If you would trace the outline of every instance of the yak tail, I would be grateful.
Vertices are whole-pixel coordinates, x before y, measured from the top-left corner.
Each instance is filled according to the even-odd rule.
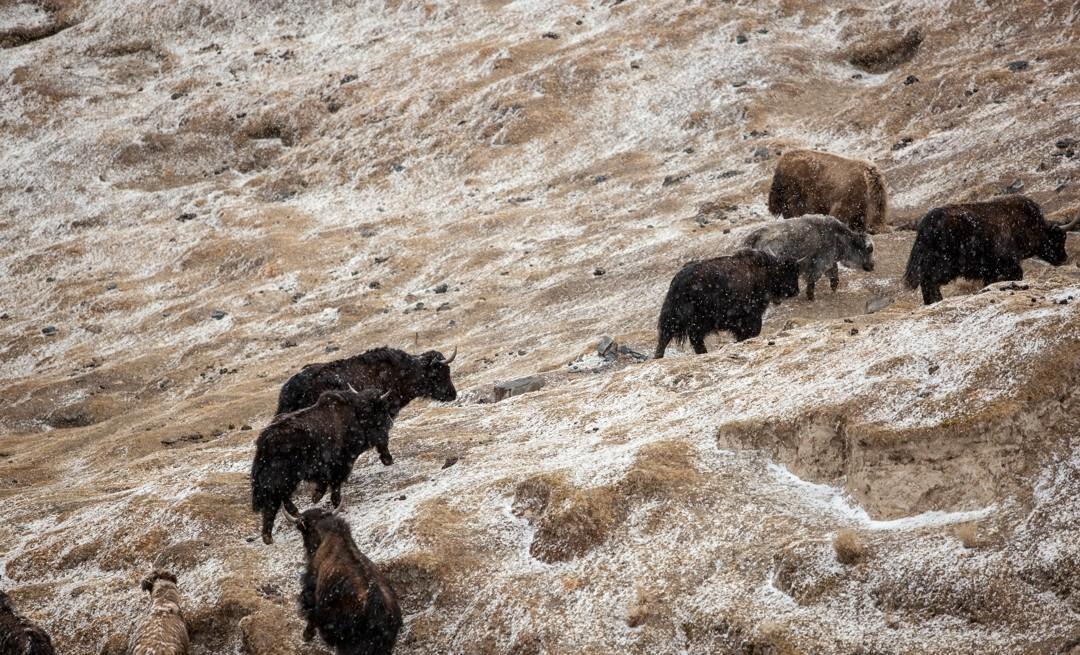
[[[773,176],[768,197],[768,209],[771,214],[778,216],[783,215],[784,203],[784,192],[783,175],[778,167]]]
[[[864,175],[867,191],[867,203],[865,221],[867,232],[875,232],[885,227],[888,208],[888,196],[883,177],[874,165],[870,164],[864,170]]]
[[[928,238],[925,231],[918,230],[908,260],[903,278],[903,282],[904,286],[910,289],[915,289],[920,285],[923,271],[927,263],[926,261],[928,254],[929,246],[927,242]],[[925,221],[920,221],[920,225]]]

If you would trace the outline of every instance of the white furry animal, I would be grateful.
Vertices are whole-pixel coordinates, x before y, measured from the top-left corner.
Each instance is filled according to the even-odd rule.
[[[189,640],[186,623],[180,608],[181,597],[176,585],[177,579],[173,574],[162,571],[155,571],[142,582],[142,588],[151,594],[151,605],[147,614],[140,622],[130,640],[127,655],[187,655],[189,646]]]

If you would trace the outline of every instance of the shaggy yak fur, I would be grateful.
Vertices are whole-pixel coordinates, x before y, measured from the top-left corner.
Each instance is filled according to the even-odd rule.
[[[839,283],[838,262],[853,268],[860,268],[865,271],[874,271],[873,244],[869,236],[854,232],[834,217],[819,215],[810,215],[784,221],[774,221],[751,232],[743,241],[743,246],[766,251],[779,257],[799,261],[801,275],[805,281],[807,298],[813,301],[816,282],[823,274],[828,274],[831,289],[835,292]]]
[[[942,206],[931,210],[920,220],[903,279],[904,285],[911,289],[921,287],[924,304],[931,304],[942,299],[940,287],[959,277],[981,281],[985,285],[998,281],[1023,279],[1023,271],[1020,262],[1028,257],[1037,257],[1056,267],[1066,262],[1066,232],[1080,222],[1080,216],[1063,226],[1047,221],[1036,203],[1024,196],[1012,195],[990,201]]]
[[[317,631],[324,641],[342,655],[390,655],[403,620],[393,589],[371,561],[360,552],[352,538],[349,526],[341,517],[320,508],[306,510],[301,517],[289,516],[303,536],[307,565],[301,580],[300,608],[307,622],[303,635],[305,641],[311,640]]]
[[[54,650],[50,638],[44,631],[16,612],[7,594],[0,590],[0,655],[54,655]]]
[[[370,389],[359,392],[335,391],[323,393],[314,405],[296,412],[279,415],[258,436],[251,476],[253,510],[262,513],[262,538],[266,544],[272,543],[272,529],[279,508],[284,505],[294,516],[298,511],[290,498],[301,481],[310,481],[316,484],[313,502],[319,502],[329,486],[333,505],[341,504],[341,486],[349,475],[356,459],[362,452],[374,447],[379,453],[381,462],[388,467],[394,462],[388,447],[389,431],[393,422],[389,399]]]
[[[163,571],[155,571],[142,581],[142,589],[150,594],[151,602],[150,608],[137,627],[130,640],[127,655],[187,655],[189,647],[189,639],[186,622],[180,609],[181,597],[177,587],[177,579],[173,574]]]
[[[810,214],[832,215],[855,231],[876,233],[884,229],[888,200],[886,188],[881,174],[872,163],[824,152],[805,150],[795,150],[783,154],[778,161],[768,197],[768,208],[771,213],[789,218]]]
[[[449,365],[456,356],[456,350],[448,360],[439,351],[429,351],[417,356],[395,349],[380,347],[356,356],[330,362],[309,364],[286,381],[280,390],[277,414],[294,411],[313,405],[324,391],[373,389],[381,393],[390,392],[389,398],[394,416],[416,397],[425,397],[444,402],[456,399],[456,391],[451,379]]]
[[[679,344],[689,339],[696,354],[706,353],[704,336],[715,331],[730,330],[738,342],[756,336],[761,332],[762,317],[769,303],[798,295],[799,262],[781,259],[763,251],[744,249],[732,255],[687,263],[673,278],[662,307],[658,325],[658,343],[655,356],[661,359],[669,342],[674,338]]]

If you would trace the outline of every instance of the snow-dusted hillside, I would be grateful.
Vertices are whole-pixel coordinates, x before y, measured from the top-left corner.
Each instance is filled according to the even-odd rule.
[[[843,271],[840,291],[771,308],[762,337],[740,344],[714,337],[704,357],[674,347],[663,361],[605,360],[595,354],[601,335],[650,353],[662,294],[683,260],[727,252],[749,226],[764,219],[769,176],[782,150],[817,147],[876,161],[892,190],[892,223],[899,224],[942,202],[990,197],[1021,186],[1055,220],[1080,210],[1080,127],[1080,9],[1072,2],[711,2],[706,0],[241,2],[0,1],[0,586],[69,653],[116,653],[146,602],[137,582],[155,564],[179,575],[196,653],[324,653],[318,642],[303,644],[296,605],[301,541],[281,520],[275,545],[258,542],[247,482],[255,435],[270,420],[280,383],[300,366],[385,344],[413,351],[458,348],[455,403],[413,402],[392,431],[393,467],[362,455],[346,489],[347,515],[360,548],[387,572],[406,613],[398,653],[1068,653],[1080,643],[1080,316],[1080,238],[1069,236],[1070,263],[1056,269],[1031,259],[1024,286],[956,284],[930,309],[896,284],[912,241],[910,231],[877,235],[875,273]],[[924,38],[913,59],[883,74],[862,72],[845,61],[849,49],[919,28]],[[543,374],[543,390],[490,404],[493,382]],[[886,297],[891,305],[867,315],[866,301]]]

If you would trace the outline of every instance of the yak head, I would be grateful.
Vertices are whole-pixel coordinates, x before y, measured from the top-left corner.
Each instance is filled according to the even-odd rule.
[[[418,390],[420,395],[439,401],[446,402],[455,400],[457,395],[451,377],[449,364],[456,358],[457,350],[456,347],[449,358],[445,358],[441,352],[435,351],[427,351],[417,357],[421,370],[418,382]]]
[[[167,571],[155,570],[142,581],[141,588],[148,593],[155,602],[160,601],[170,602],[179,605],[180,601],[180,596],[177,586],[177,579],[175,575]]]
[[[329,511],[320,507],[314,507],[303,512],[298,516],[290,514],[287,509],[283,509],[287,518],[292,522],[302,535],[305,551],[310,559],[316,552],[326,537],[343,529],[348,530],[347,526],[342,519],[337,516],[346,504],[342,503],[333,510]]]
[[[1080,213],[1073,220],[1060,225],[1052,223],[1048,223],[1039,244],[1037,256],[1047,262],[1055,266],[1063,265],[1067,261],[1066,242],[1066,236],[1068,231],[1080,224]]]
[[[873,252],[873,243],[869,235],[857,233],[852,233],[844,246],[844,251],[841,257],[843,263],[854,268],[861,268],[863,271],[870,272],[874,270]]]

